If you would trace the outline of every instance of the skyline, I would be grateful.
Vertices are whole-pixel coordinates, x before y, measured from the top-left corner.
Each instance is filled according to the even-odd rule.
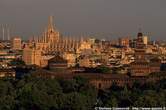
[[[67,0],[69,1],[61,0],[46,0],[48,1],[42,0],[31,0],[27,1],[23,0],[16,0],[12,1],[8,0],[0,0],[0,11],[1,15],[0,24],[8,24],[12,31],[11,35],[18,35],[24,38],[30,37],[34,35],[38,36],[41,35],[47,25],[48,21],[48,16],[53,15],[54,17],[54,22],[57,29],[63,34],[71,36],[76,36],[84,34],[85,35],[92,35],[95,33],[104,33],[109,36],[112,36],[108,39],[119,37],[130,36],[135,37],[140,27],[144,33],[149,33],[149,37],[152,39],[163,39],[166,34],[164,30],[166,27],[165,18],[166,20],[166,14],[164,13],[166,9],[164,6],[166,3],[164,0],[145,0],[147,1],[141,0],[137,1],[127,0],[123,1],[119,0],[90,0],[92,1],[84,0]],[[2,36],[2,31],[0,33]]]

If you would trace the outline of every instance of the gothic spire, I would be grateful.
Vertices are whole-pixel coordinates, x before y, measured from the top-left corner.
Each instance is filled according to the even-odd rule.
[[[49,32],[53,32],[54,30],[53,17],[54,16],[50,16],[49,18],[48,25],[48,30]]]

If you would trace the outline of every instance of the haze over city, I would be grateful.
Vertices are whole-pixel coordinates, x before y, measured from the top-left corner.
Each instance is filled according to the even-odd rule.
[[[11,35],[18,35],[24,37],[22,38],[27,38],[33,35],[40,35],[43,31],[46,26],[47,26],[47,22],[48,16],[53,15],[56,27],[62,34],[75,36],[83,34],[85,35],[99,33],[104,33],[105,37],[113,38],[118,37],[131,35],[131,36],[135,37],[140,27],[143,32],[148,34],[153,39],[164,39],[166,34],[165,27],[166,29],[166,25],[165,21],[166,17],[165,11],[166,13],[166,0],[136,0],[138,1],[132,0],[1,0],[0,3],[0,24],[8,24],[12,31]],[[0,31],[1,36],[3,31]]]
[[[166,0],[0,0],[0,110],[166,110],[166,30]]]

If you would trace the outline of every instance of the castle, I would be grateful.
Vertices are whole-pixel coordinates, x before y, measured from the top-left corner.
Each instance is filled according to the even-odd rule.
[[[146,46],[143,41],[143,33],[139,32],[137,36],[136,42],[135,55],[135,61],[130,64],[131,66],[131,76],[147,76],[151,73],[156,72],[160,72],[161,60],[156,57],[152,58],[148,58],[146,51]]]

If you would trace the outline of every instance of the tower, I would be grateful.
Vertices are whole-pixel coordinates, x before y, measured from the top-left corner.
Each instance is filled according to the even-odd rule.
[[[145,60],[145,45],[143,41],[143,33],[141,32],[140,31],[137,35],[136,46],[135,50],[135,54],[136,60]]]

